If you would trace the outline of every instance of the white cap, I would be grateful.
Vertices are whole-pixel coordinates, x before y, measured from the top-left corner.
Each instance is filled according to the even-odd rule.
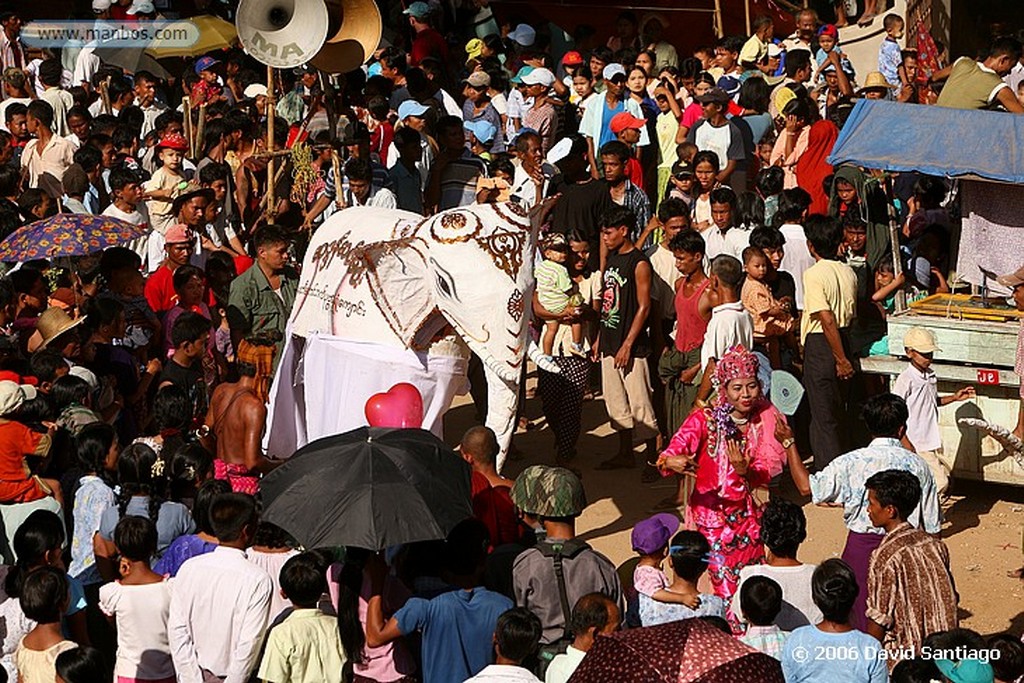
[[[780,57],[784,50],[778,45],[774,43],[769,43],[767,49],[767,54],[769,58]]]
[[[28,385],[20,385],[12,381],[4,380],[0,382],[0,416],[5,416],[10,414],[17,410],[24,402],[34,400],[37,394],[35,387]]]
[[[528,24],[522,23],[517,25],[513,31],[509,34],[509,38],[521,46],[525,47],[529,47],[534,44],[536,37],[536,31]]]
[[[602,74],[604,80],[612,80],[617,75],[621,75],[625,76],[626,72],[622,64],[618,63],[609,63],[604,68]]]
[[[71,375],[79,378],[87,382],[91,390],[95,391],[99,386],[98,380],[95,374],[90,370],[83,366],[77,365],[70,368],[69,373]]]
[[[266,86],[262,84],[254,83],[247,86],[243,91],[244,97],[248,99],[254,99],[259,96],[266,96],[268,91]]]
[[[574,141],[568,137],[564,137],[554,144],[547,154],[546,161],[553,165],[567,156],[571,150]]]
[[[555,80],[554,74],[547,68],[540,67],[533,70],[522,77],[522,83],[529,85],[542,85],[546,87],[551,87]]]
[[[92,0],[92,10],[96,13],[100,13],[109,10],[112,5],[112,0]]]
[[[152,0],[134,0],[131,6],[127,11],[126,14],[130,15],[143,14],[152,14],[156,11]]]

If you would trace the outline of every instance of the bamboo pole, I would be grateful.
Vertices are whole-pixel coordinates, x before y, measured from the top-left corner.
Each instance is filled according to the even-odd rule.
[[[721,5],[721,0],[715,0],[715,12],[714,16],[716,37],[720,38],[724,37],[724,26]]]
[[[191,99],[189,96],[185,96],[182,101],[184,118],[183,123],[183,131],[187,141],[190,153],[194,149],[193,140],[193,129],[191,111]]]
[[[100,82],[99,86],[98,86],[101,98],[102,106],[102,111],[106,114],[112,114],[112,107],[109,95],[108,89],[109,77]]]
[[[746,34],[749,35],[751,34],[751,19],[750,4],[750,0],[744,0],[745,17],[746,27]]]
[[[201,158],[204,150],[204,135],[207,103],[203,102],[199,108],[199,117],[196,132],[192,159],[196,160]]]
[[[275,89],[274,76],[274,67],[267,66],[267,101],[266,105],[267,121],[267,152],[274,152]],[[268,157],[267,174],[268,184],[265,198],[267,202],[266,212],[267,222],[272,223],[275,218],[276,207],[275,194],[275,188],[277,177],[275,173],[275,156]]]
[[[344,197],[342,187],[340,158],[337,150],[332,149],[331,158],[332,167],[334,178],[334,183],[336,195],[336,203],[338,208],[344,208]]]

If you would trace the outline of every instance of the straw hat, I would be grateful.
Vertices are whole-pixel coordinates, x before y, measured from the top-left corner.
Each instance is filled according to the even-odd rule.
[[[87,317],[83,316],[75,320],[65,311],[58,307],[50,307],[39,316],[36,327],[41,337],[40,349],[46,348],[49,343],[61,335],[83,323]]]
[[[888,90],[896,87],[892,85],[887,81],[882,73],[875,71],[867,74],[864,85],[857,91],[858,95],[870,90],[877,90],[881,89]]]

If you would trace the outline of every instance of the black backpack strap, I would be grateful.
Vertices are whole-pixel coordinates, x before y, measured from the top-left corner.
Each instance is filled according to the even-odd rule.
[[[563,557],[560,552],[556,552],[553,557],[553,565],[558,587],[559,595],[564,622],[563,629],[563,637],[569,639],[572,637],[569,627],[571,616],[571,608],[569,604],[566,587],[563,564]]]

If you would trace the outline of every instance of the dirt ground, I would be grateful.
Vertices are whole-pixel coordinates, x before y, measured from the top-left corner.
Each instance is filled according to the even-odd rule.
[[[945,508],[943,538],[950,550],[952,569],[959,595],[961,625],[986,635],[1007,631],[1019,637],[1024,631],[1024,582],[1006,576],[1008,571],[1024,564],[1022,553],[1022,529],[1024,525],[1024,481],[1017,487],[954,479],[950,499]],[[599,399],[585,402],[583,414],[583,431],[573,466],[581,471],[589,505],[577,524],[580,536],[618,565],[633,557],[628,536],[634,523],[652,513],[651,506],[671,493],[674,484],[669,479],[646,485],[640,482],[640,470],[597,471],[593,466],[614,454],[618,442],[608,424],[603,402]],[[808,521],[808,538],[801,548],[800,560],[814,564],[840,555],[846,538],[841,509],[817,507],[799,495],[785,473],[779,495],[803,504]],[[525,412],[533,427],[516,435],[513,442],[523,457],[507,463],[503,474],[512,477],[531,464],[554,464],[554,436],[545,424],[538,398],[528,399]],[[454,444],[474,421],[474,408],[467,397],[458,399],[446,416],[446,440]]]

